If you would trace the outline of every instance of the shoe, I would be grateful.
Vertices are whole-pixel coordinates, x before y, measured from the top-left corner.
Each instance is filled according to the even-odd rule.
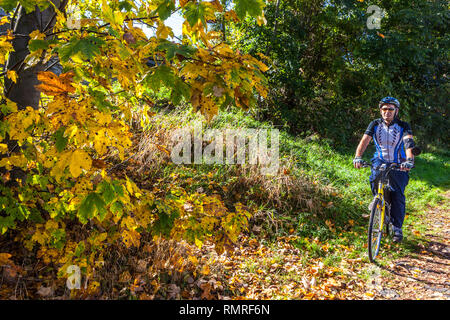
[[[368,210],[371,211],[372,211],[372,209],[374,205],[376,198],[374,198],[368,206]]]
[[[398,243],[402,242],[403,238],[403,235],[401,229],[399,230],[394,230],[394,234],[393,239],[394,242]]]

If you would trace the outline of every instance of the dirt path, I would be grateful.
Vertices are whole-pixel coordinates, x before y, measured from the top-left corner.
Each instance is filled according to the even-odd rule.
[[[374,297],[376,299],[426,300],[450,300],[450,212],[449,208],[450,198],[450,191],[445,194],[445,202],[438,207],[434,208],[430,208],[424,222],[427,227],[425,234],[427,240],[425,244],[419,244],[415,253],[393,261],[387,266],[373,266],[373,276],[367,286],[372,286],[376,293]]]

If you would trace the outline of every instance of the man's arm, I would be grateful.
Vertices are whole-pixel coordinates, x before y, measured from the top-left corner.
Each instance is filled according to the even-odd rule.
[[[408,134],[403,137],[403,139],[405,143],[405,154],[406,152],[407,161],[402,164],[401,166],[401,170],[404,171],[409,171],[414,165],[414,155],[412,151],[415,145],[412,134]]]
[[[411,158],[414,159],[414,153],[413,155],[412,150],[415,144],[410,146],[405,146],[405,151],[407,158]],[[409,134],[410,135],[405,135],[403,139],[406,141],[408,141],[408,139],[412,139],[409,141],[413,140],[413,136]]]
[[[356,158],[361,158],[365,151],[372,138],[370,135],[364,134],[356,150],[355,157]],[[361,163],[357,162],[354,162],[354,167],[359,169],[360,167],[361,169]]]

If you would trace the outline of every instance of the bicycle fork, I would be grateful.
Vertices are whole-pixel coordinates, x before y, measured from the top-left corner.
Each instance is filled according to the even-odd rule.
[[[379,182],[378,187],[377,195],[376,198],[380,200],[381,204],[381,215],[380,228],[379,232],[382,232],[384,224],[385,214],[385,210],[386,206],[385,205],[385,201],[383,193],[383,190],[384,188],[381,182]]]

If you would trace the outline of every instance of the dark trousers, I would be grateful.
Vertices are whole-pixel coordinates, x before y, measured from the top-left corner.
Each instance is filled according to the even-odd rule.
[[[404,192],[407,185],[409,181],[409,175],[407,172],[395,170],[392,170],[389,175],[389,179],[391,188],[390,196],[391,210],[391,221],[394,226],[394,231],[401,230],[405,216],[405,197]],[[378,189],[378,182],[380,175],[380,171],[372,169],[372,172],[369,179],[373,195],[376,196]],[[384,162],[379,159],[372,159],[372,165],[377,167],[386,162]]]

